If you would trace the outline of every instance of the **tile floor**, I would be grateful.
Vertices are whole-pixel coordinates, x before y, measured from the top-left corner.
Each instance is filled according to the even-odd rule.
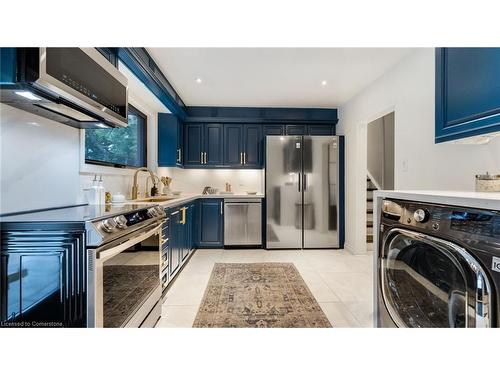
[[[191,327],[195,318],[211,273],[214,263],[229,262],[237,263],[266,262],[290,262],[294,263],[331,323],[333,327],[373,327],[373,276],[373,252],[365,255],[353,255],[343,250],[309,250],[305,251],[295,250],[216,250],[202,249],[196,251],[191,258],[168,291],[167,298],[162,308],[162,317],[156,327]]]

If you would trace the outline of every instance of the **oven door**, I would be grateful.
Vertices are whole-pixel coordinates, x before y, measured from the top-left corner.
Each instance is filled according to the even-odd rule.
[[[131,233],[126,239],[119,239],[96,249],[89,250],[89,289],[88,325],[96,327],[137,327],[144,326],[145,322],[152,322],[153,326],[159,317],[161,306],[160,264],[161,232],[162,224],[155,223],[140,231]]]
[[[380,264],[380,280],[383,300],[386,308],[397,327],[489,327],[491,315],[490,293],[491,289],[487,276],[480,264],[463,248],[451,242],[416,232],[396,228],[391,230],[384,236]]]

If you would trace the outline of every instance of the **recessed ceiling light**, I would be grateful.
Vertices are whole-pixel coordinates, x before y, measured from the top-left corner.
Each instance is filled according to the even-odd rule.
[[[202,79],[198,77],[197,79],[196,77],[196,83],[201,84],[202,83]]]
[[[325,80],[321,81],[321,85],[324,86],[328,85],[327,84],[327,82],[328,81]]]

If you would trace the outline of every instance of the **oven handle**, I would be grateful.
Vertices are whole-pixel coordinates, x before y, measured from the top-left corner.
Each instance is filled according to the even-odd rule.
[[[105,250],[99,252],[99,249],[97,249],[96,253],[96,257],[101,263],[116,255],[124,251],[130,247],[146,239],[151,236],[157,232],[162,228],[163,222],[162,222],[150,230],[146,231],[141,234],[137,235],[130,239],[112,248]]]

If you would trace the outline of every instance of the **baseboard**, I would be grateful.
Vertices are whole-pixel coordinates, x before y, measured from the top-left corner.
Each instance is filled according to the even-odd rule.
[[[345,250],[352,254],[356,254],[354,250],[354,247],[350,244],[346,242],[344,244],[344,250]]]

